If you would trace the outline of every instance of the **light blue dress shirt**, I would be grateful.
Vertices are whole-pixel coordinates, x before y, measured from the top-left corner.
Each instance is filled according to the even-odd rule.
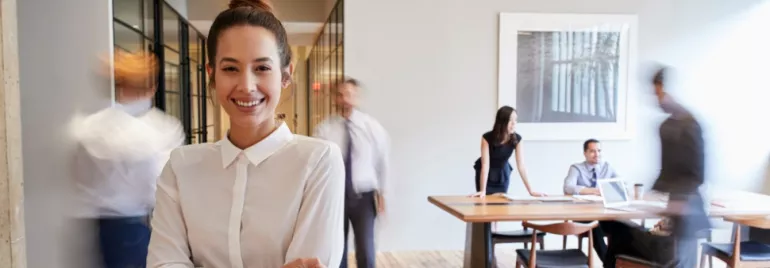
[[[577,195],[583,189],[587,187],[596,188],[596,181],[601,179],[614,178],[618,177],[618,175],[608,162],[600,162],[594,165],[585,162],[578,163],[571,165],[567,177],[565,178],[563,190],[565,194]]]

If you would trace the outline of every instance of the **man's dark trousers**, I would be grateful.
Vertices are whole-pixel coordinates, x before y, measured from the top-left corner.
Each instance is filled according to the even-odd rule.
[[[375,198],[375,194],[373,191],[355,195],[347,195],[345,205],[345,222],[344,226],[345,240],[345,246],[342,261],[340,267],[347,268],[348,253],[348,236],[350,227],[352,227],[355,241],[355,250],[357,267],[364,268],[375,268],[376,254],[374,243],[374,227],[376,215]]]

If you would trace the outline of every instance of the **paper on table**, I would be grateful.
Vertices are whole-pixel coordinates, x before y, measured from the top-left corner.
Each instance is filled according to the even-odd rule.
[[[521,196],[514,196],[504,195],[505,197],[506,198],[512,201],[542,201],[546,202],[551,201],[551,202],[560,201],[565,202],[575,200],[571,197],[567,196],[547,196],[543,197]]]
[[[574,195],[573,197],[576,199],[590,201],[594,201],[599,202],[603,201],[603,197],[602,196],[592,195]]]

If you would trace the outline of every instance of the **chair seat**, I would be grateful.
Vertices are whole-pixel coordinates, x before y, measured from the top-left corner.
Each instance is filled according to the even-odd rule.
[[[754,241],[748,241],[740,243],[740,261],[770,261],[770,245]],[[732,256],[733,252],[733,243],[703,243],[703,253],[711,255],[722,254],[728,256]]]
[[[545,268],[553,267],[582,268],[588,268],[588,258],[581,250],[575,249],[569,249],[567,250],[540,250],[536,251],[536,267]],[[530,258],[530,250],[524,249],[518,249],[516,252],[518,256],[522,261],[524,265],[528,265]]]
[[[660,267],[662,266],[658,264],[650,261],[626,255],[618,255],[617,258],[618,260],[622,260],[636,264],[647,267]]]
[[[532,235],[534,231],[532,230],[512,230],[508,231],[502,231],[492,232],[492,236],[493,238],[502,239],[512,239],[527,238],[531,238]],[[545,236],[545,233],[541,232],[537,232],[537,236],[541,237]]]

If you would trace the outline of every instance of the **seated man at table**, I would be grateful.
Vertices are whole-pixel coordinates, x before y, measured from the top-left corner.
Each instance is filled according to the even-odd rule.
[[[587,139],[583,145],[583,152],[585,157],[585,161],[571,165],[567,176],[564,182],[564,193],[568,195],[600,195],[600,191],[597,187],[597,180],[607,178],[616,178],[617,174],[613,168],[607,162],[601,161],[601,145],[599,141],[595,139]],[[605,234],[601,227],[597,227],[593,231],[594,248],[598,256],[603,260],[607,250],[607,246],[604,239]]]
[[[617,174],[610,164],[601,160],[601,145],[599,141],[595,139],[588,139],[583,144],[583,152],[585,157],[585,161],[574,164],[570,166],[568,174],[564,181],[563,192],[568,195],[600,195],[600,191],[597,187],[597,179],[616,178]]]

